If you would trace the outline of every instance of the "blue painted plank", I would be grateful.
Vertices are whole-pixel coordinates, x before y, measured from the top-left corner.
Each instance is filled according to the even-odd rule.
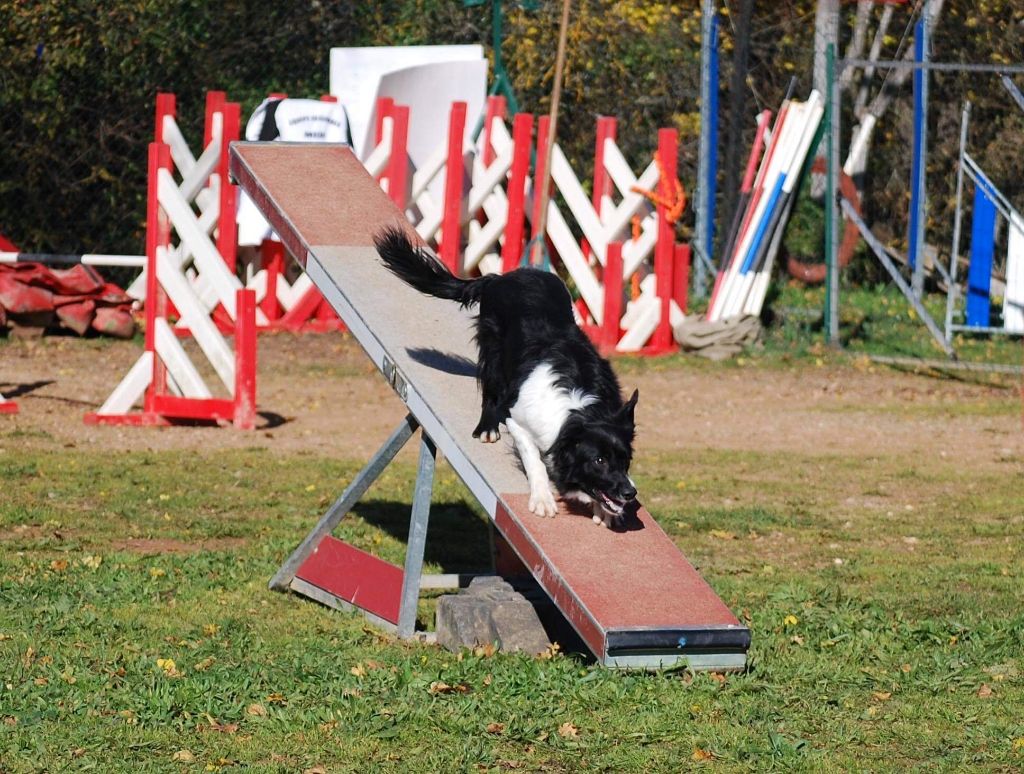
[[[994,238],[996,211],[994,202],[985,189],[984,185],[975,185],[972,223],[971,252],[968,274],[966,308],[966,325],[974,327],[987,327],[990,323],[990,298],[991,276],[994,251]]]
[[[746,274],[751,271],[755,258],[758,254],[760,245],[765,236],[769,224],[772,220],[772,214],[778,205],[786,176],[784,173],[779,175],[773,188],[767,205],[758,224],[748,251],[741,266],[741,273]]]

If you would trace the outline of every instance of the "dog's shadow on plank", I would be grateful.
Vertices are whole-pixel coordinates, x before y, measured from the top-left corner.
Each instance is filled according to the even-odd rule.
[[[416,348],[407,348],[407,352],[413,360],[428,367],[452,375],[476,378],[477,373],[477,364],[472,360],[464,356],[441,351],[433,348],[418,347]]]

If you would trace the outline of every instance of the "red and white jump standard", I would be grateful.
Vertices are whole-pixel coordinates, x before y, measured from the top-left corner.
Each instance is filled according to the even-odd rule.
[[[345,146],[239,142],[231,147],[231,176],[248,194],[405,404],[409,415],[275,575],[270,587],[291,590],[340,609],[354,604],[379,623],[406,637],[414,635],[436,451],[441,451],[492,520],[499,544],[509,547],[519,568],[533,576],[602,664],[613,666],[656,668],[684,663],[695,669],[741,669],[751,636],[642,506],[631,530],[617,532],[593,526],[589,513],[572,513],[563,505],[556,519],[540,519],[527,512],[528,485],[507,444],[481,444],[470,436],[477,418],[478,394],[475,379],[464,368],[465,359],[475,359],[472,316],[443,301],[422,296],[388,273],[380,264],[371,238],[383,225],[408,225],[403,214]],[[420,451],[405,568],[397,567],[345,544],[329,534],[415,431],[420,428]]]

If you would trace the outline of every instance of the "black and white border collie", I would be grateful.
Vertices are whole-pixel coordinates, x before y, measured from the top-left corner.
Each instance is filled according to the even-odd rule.
[[[472,279],[459,279],[423,249],[415,247],[406,233],[396,227],[385,229],[375,236],[377,250],[387,268],[412,287],[427,295],[458,302],[463,307],[478,306],[476,341],[479,349],[477,376],[482,395],[481,417],[472,435],[487,444],[500,440],[500,425],[504,423],[514,442],[530,487],[529,510],[540,517],[553,517],[558,513],[551,482],[562,497],[591,505],[595,522],[611,528],[637,493],[628,474],[633,452],[634,413],[638,392],[624,403],[617,378],[607,360],[601,357],[574,321],[571,297],[565,284],[554,274],[530,268]]]

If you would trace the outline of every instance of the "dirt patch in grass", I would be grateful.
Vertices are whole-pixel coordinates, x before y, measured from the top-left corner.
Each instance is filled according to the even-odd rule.
[[[59,541],[69,539],[74,533],[66,528],[56,528],[52,525],[21,524],[6,530],[0,530],[0,543],[14,541],[35,540],[51,537]]]
[[[745,359],[745,366],[715,366],[676,357],[653,366],[624,359],[618,363],[624,390],[639,388],[637,451],[642,452],[703,449],[831,453],[860,457],[899,455],[911,460],[964,460],[985,467],[1020,458],[1024,436],[1013,388],[942,380],[843,361],[800,361],[791,365]],[[164,427],[160,428],[86,426],[83,414],[99,407],[142,351],[137,342],[51,338],[0,342],[0,390],[21,403],[21,413],[0,421],[0,449],[11,455],[20,446],[135,450],[216,449],[263,447],[284,454],[302,451],[348,458],[364,457],[375,450],[402,418],[405,409],[350,335],[262,335],[259,340],[258,419],[256,432],[239,432],[229,428]]]
[[[116,550],[148,555],[159,554],[181,554],[194,553],[202,551],[225,551],[236,550],[245,546],[248,541],[242,538],[223,538],[207,539],[193,542],[171,539],[154,539],[131,538],[113,541],[111,547]]]

